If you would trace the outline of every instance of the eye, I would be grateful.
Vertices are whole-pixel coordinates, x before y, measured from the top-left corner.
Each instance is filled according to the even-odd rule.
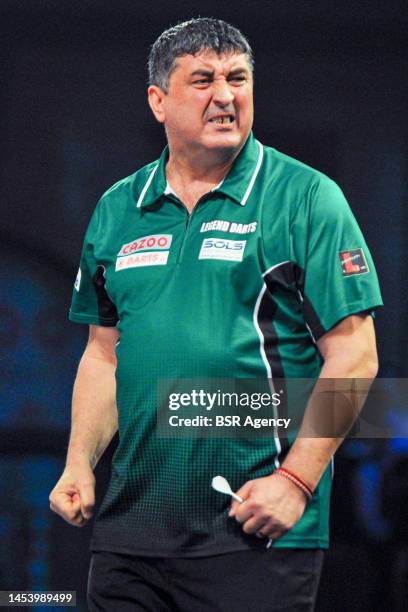
[[[237,75],[232,77],[229,80],[229,82],[231,82],[234,84],[241,84],[247,81],[246,77],[243,75]]]
[[[200,86],[209,84],[209,82],[210,82],[208,78],[203,78],[205,79],[200,79],[193,81],[193,85],[197,85]]]

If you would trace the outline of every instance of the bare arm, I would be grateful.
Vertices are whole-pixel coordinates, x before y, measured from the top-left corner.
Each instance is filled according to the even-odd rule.
[[[320,374],[320,379],[367,379],[371,382],[376,376],[378,369],[378,365],[374,327],[372,317],[368,314],[351,316],[347,318],[323,336],[318,342],[319,349],[324,359],[324,364]],[[333,436],[328,438],[312,437],[307,437],[308,425],[308,414],[306,410],[304,421],[301,430],[286,459],[283,466],[293,471],[306,481],[312,489],[316,487],[324,471],[335,452],[343,441],[344,437],[335,437],[336,432],[347,431],[351,428],[367,397],[360,393],[358,397],[350,398],[350,404],[354,405],[355,411],[340,415],[337,423],[333,422]],[[313,424],[319,417],[319,406],[314,409],[310,427],[314,428]],[[308,407],[311,413],[313,408],[312,399]],[[359,406],[354,402],[358,398]],[[324,413],[320,416],[324,420]],[[367,392],[370,387],[367,383]]]
[[[91,324],[88,342],[80,363],[73,390],[71,435],[67,455],[66,466],[62,475],[50,495],[50,506],[53,511],[59,514],[68,522],[76,526],[81,526],[91,517],[95,499],[94,491],[95,485],[93,470],[117,430],[116,385],[115,380],[116,360],[115,347],[120,335],[116,328],[95,326]]]
[[[295,484],[277,475],[273,475],[246,482],[236,493],[246,501],[240,505],[234,501],[230,515],[235,517],[243,526],[244,532],[277,538],[293,527],[303,514],[306,504],[305,495]],[[349,316],[323,336],[318,342],[319,349],[324,359],[324,363],[317,386],[324,378],[358,378],[373,379],[376,375],[378,366],[374,327],[372,317],[368,314]],[[344,437],[306,437],[310,422],[316,422],[316,408],[313,402],[317,396],[313,393],[308,404],[300,432],[282,466],[292,471],[314,489],[317,485],[332,456],[343,441]],[[342,415],[341,431],[346,431],[352,426],[357,414]],[[360,395],[360,410],[364,402],[365,398]]]

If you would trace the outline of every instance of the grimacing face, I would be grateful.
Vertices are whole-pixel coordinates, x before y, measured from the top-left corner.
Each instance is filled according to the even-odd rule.
[[[149,103],[158,122],[164,123],[171,152],[187,151],[193,154],[202,151],[219,150],[225,152],[233,152],[239,150],[246,141],[253,124],[253,79],[247,56],[241,53],[229,53],[218,56],[215,52],[203,50],[196,55],[186,55],[176,59],[176,65],[170,76],[167,95],[158,86],[150,86],[148,91]]]

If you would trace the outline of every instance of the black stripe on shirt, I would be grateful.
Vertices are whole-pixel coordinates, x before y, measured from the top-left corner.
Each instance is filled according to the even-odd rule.
[[[119,319],[116,307],[107,294],[105,286],[106,282],[105,275],[105,266],[99,265],[93,277],[93,283],[96,291],[98,307],[98,315],[100,319],[100,324],[103,325],[107,323],[113,325],[117,323]]]

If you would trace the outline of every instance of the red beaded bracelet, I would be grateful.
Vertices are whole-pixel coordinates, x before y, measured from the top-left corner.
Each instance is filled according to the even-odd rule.
[[[274,473],[288,479],[301,489],[309,501],[312,499],[313,493],[312,489],[301,479],[297,475],[283,467],[279,467]]]

